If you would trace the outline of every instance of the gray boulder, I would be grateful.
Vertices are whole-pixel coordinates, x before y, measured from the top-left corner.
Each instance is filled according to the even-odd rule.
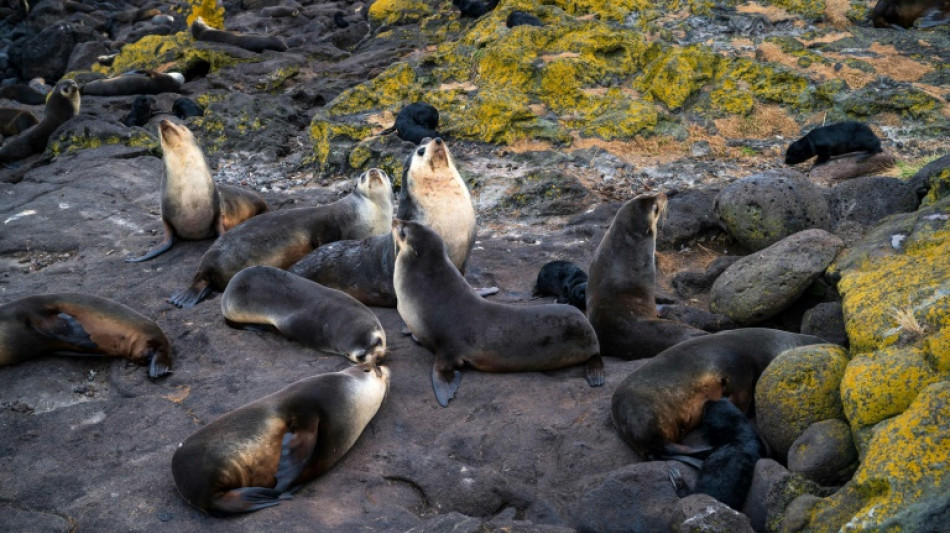
[[[71,55],[77,44],[101,39],[92,28],[65,23],[61,23],[45,28],[39,33],[17,42],[11,46],[11,63],[19,72],[21,78],[26,79],[41,77],[52,83],[58,80],[65,72]]]
[[[858,465],[858,453],[854,443],[850,427],[846,422],[838,419],[827,419],[813,424],[793,442],[788,455],[788,469],[824,486],[841,485],[849,479]]]
[[[712,497],[705,494],[693,494],[682,499],[676,504],[669,530],[678,533],[752,533],[754,530],[748,517],[734,510]]]
[[[667,204],[665,216],[661,220],[661,225],[658,231],[657,240],[657,248],[662,249],[675,248],[689,243],[707,235],[720,233],[722,229],[712,207],[719,190],[708,189],[704,190],[687,189],[670,196]]]
[[[907,182],[896,178],[884,177],[863,177],[847,181],[834,187],[829,194],[829,205],[832,224],[836,228],[845,222],[854,222],[866,227],[874,225],[883,218],[893,214],[913,211],[917,208],[919,201],[912,186]]]
[[[844,346],[848,346],[849,342],[846,331],[841,302],[835,301],[821,303],[806,311],[802,319],[801,333],[820,337],[830,342]]]

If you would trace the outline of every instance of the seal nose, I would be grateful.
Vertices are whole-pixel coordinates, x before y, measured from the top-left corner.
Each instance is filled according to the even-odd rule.
[[[442,139],[440,137],[436,137],[434,140],[435,144],[438,145],[442,145],[443,143]]]

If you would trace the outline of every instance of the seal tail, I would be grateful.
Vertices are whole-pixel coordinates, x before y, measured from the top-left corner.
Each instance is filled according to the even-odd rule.
[[[167,301],[179,308],[189,308],[193,307],[199,302],[208,296],[211,292],[211,288],[208,282],[203,280],[199,280],[192,283],[189,287],[174,294]]]

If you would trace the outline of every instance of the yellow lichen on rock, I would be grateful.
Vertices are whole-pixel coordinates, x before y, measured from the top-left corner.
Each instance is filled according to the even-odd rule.
[[[368,14],[371,22],[377,25],[388,25],[407,24],[419,21],[422,18],[432,14],[434,10],[427,2],[420,0],[376,0],[370,7]]]
[[[147,35],[135,43],[124,46],[111,65],[107,67],[97,64],[93,66],[93,71],[113,75],[132,70],[152,70],[161,67],[165,70],[184,72],[201,62],[207,63],[211,72],[215,72],[220,68],[249,60],[229,55],[225,52],[195,41],[189,32],[185,31],[170,35]]]
[[[181,7],[184,9],[190,8],[187,15],[186,24],[190,27],[195,20],[200,17],[209,27],[220,29],[224,29],[224,22],[225,8],[217,3],[217,0],[187,0],[187,5]]]
[[[720,62],[720,57],[705,46],[696,45],[680,48],[670,48],[645,68],[645,72],[638,82],[639,87],[674,110],[682,106],[690,96],[708,81],[712,79]]]
[[[337,116],[363,112],[381,107],[386,108],[399,105],[404,102],[408,103],[418,97],[419,92],[416,86],[416,76],[412,68],[406,63],[396,63],[372,80],[349,89],[337,96],[328,107],[329,114]]]

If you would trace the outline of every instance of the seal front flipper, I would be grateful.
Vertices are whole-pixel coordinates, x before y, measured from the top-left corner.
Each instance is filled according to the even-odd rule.
[[[312,453],[316,445],[317,431],[302,431],[295,433],[287,432],[282,439],[281,455],[276,475],[277,483],[273,489],[283,492],[287,491],[293,481],[299,477]]]
[[[80,323],[72,316],[63,312],[54,314],[50,311],[41,315],[30,316],[27,320],[28,325],[41,335],[61,341],[75,347],[88,350],[95,350],[99,348],[91,339],[89,335]]]
[[[174,230],[163,218],[163,222],[165,231],[165,238],[159,246],[142,256],[135,258],[127,258],[125,262],[142,262],[153,258],[171,249],[174,243]]]
[[[591,387],[599,387],[605,385],[605,377],[603,361],[601,356],[598,354],[587,360],[585,379]]]
[[[458,389],[461,378],[461,371],[451,367],[444,367],[440,368],[438,356],[432,371],[432,381],[433,387],[438,403],[443,407],[447,407],[449,402],[455,395]]]
[[[172,372],[170,368],[171,361],[167,353],[160,350],[158,346],[149,346],[143,355],[148,362],[148,374],[150,378],[154,379],[168,375]]]
[[[292,494],[274,489],[262,487],[243,487],[225,492],[213,498],[210,508],[213,514],[219,515],[250,512],[278,505],[284,501],[292,498]]]

